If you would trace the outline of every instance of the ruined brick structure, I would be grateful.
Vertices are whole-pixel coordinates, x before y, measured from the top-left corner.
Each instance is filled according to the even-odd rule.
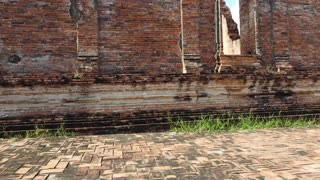
[[[242,36],[242,54],[261,54],[263,65],[269,65],[274,62],[279,63],[284,63],[299,71],[304,70],[308,71],[312,69],[319,70],[319,46],[320,42],[319,33],[319,26],[320,22],[319,17],[319,1],[315,0],[303,1],[305,0],[290,0],[286,1],[274,0],[267,1],[259,0],[248,0],[244,1],[240,1],[240,8]]]
[[[46,0],[42,1],[28,0],[1,0],[0,5],[0,125],[10,131],[23,131],[34,128],[34,124],[45,124],[45,128],[56,128],[60,123],[65,123],[66,127],[81,132],[98,132],[102,133],[160,130],[168,128],[167,114],[178,115],[186,118],[203,113],[245,112],[251,111],[265,114],[280,111],[287,115],[298,114],[320,114],[319,50],[320,44],[320,22],[319,11],[320,5],[318,0],[240,0],[241,28],[241,55],[237,56],[224,55],[222,51],[218,53],[217,38],[222,36],[215,28],[220,26],[219,16],[226,16],[225,12],[219,15],[215,10],[216,0],[88,0]],[[233,38],[235,30],[229,29]]]

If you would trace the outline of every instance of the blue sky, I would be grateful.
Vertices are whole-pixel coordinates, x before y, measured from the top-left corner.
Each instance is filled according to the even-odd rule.
[[[237,0],[226,0],[226,3],[228,7],[234,7],[235,4]]]

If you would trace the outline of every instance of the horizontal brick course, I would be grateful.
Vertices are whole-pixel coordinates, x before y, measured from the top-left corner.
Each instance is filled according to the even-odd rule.
[[[126,131],[135,131],[162,130],[168,127],[167,117],[169,112],[173,116],[189,117],[203,113],[246,112],[251,111],[259,113],[274,113],[278,111],[289,114],[309,114],[319,113],[320,91],[320,85],[315,75],[313,78],[296,75],[270,75],[266,76],[252,75],[233,75],[223,76],[218,74],[201,79],[196,79],[192,76],[188,79],[184,77],[173,77],[169,82],[117,83],[104,82],[95,84],[44,85],[36,85],[28,87],[1,87],[0,103],[2,104],[1,111],[0,123],[13,131],[23,131],[33,128],[34,124],[43,125],[47,128],[56,128],[63,122],[67,128],[82,132],[105,132],[110,133]]]

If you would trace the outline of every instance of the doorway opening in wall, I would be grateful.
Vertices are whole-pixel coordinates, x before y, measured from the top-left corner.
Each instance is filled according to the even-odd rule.
[[[222,67],[228,67],[249,66],[256,65],[258,61],[258,57],[260,54],[258,38],[258,33],[257,29],[258,25],[257,16],[257,5],[256,0],[215,0],[215,44],[216,52],[215,56],[216,62],[216,66],[215,71],[220,72]]]
[[[240,55],[241,53],[240,46],[241,48],[240,41],[241,37],[240,36],[240,15],[239,0],[226,0],[224,1],[222,0],[220,4],[221,18],[221,24],[222,32],[221,37],[222,35],[222,40],[223,54],[228,55]]]

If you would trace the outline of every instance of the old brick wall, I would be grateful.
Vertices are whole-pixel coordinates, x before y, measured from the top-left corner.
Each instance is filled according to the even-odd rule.
[[[199,1],[178,0],[172,1],[141,1],[69,0],[52,2],[48,0],[43,2],[31,1],[4,1],[0,2],[1,10],[1,33],[0,37],[1,51],[1,73],[8,75],[15,71],[15,78],[39,75],[49,80],[49,73],[56,75],[50,78],[70,77],[86,66],[97,74],[182,74],[184,61],[195,60],[197,65],[191,68],[189,72],[209,72],[214,64],[214,16],[214,4],[213,0]]]
[[[98,55],[99,51],[98,46],[98,33],[99,29],[98,18],[98,1],[96,0],[77,0],[70,4],[71,8],[75,10],[74,11],[78,12],[79,19],[74,19],[76,15],[70,15],[73,17],[75,24],[76,22],[77,34],[77,54],[79,59],[82,59],[91,58],[91,60],[97,60]]]
[[[43,1],[0,1],[0,69],[2,74],[13,76],[19,75],[32,74],[37,75],[41,74],[46,77],[54,74],[58,74],[70,72],[77,65],[76,27],[69,15],[69,0],[58,0],[54,1],[47,0]]]
[[[102,74],[123,73],[145,73],[149,74],[168,73],[182,73],[181,54],[179,47],[179,35],[181,31],[180,0],[166,1],[154,1],[152,2],[143,0],[138,1],[114,0],[112,1],[99,1],[99,46],[100,70]]]
[[[214,31],[215,27],[214,16],[214,0],[183,0],[183,8],[182,6],[183,14],[183,39],[184,57],[186,68],[188,73],[211,73],[214,67],[215,63],[214,53],[215,55],[214,40]]]
[[[182,24],[182,42],[183,48],[182,50],[185,67],[187,72],[198,72],[201,67],[201,55],[200,51],[199,26],[200,19],[199,18],[200,9],[198,0],[186,0],[182,1],[182,12],[183,16],[181,24]]]
[[[214,16],[214,1],[212,0],[199,0],[199,6],[200,10],[199,15],[200,15],[199,20],[199,33],[200,45],[201,61],[211,68],[214,66],[215,60],[214,56],[215,52],[214,43],[214,31],[215,27]]]
[[[183,3],[183,31],[184,35],[183,39],[184,53],[187,55],[200,55],[200,49],[199,28],[199,18],[200,14],[199,0],[184,0]]]
[[[256,50],[256,45],[261,48],[261,57],[253,55],[247,56],[225,56],[220,59],[223,64],[221,74],[213,74],[214,61],[214,0],[175,0],[171,1],[159,0],[150,1],[144,0],[71,0],[19,1],[1,0],[0,8],[0,124],[11,130],[29,130],[36,124],[45,124],[47,128],[54,128],[64,122],[68,128],[81,132],[108,132],[163,129],[168,126],[167,112],[187,118],[202,113],[243,112],[254,111],[258,113],[271,113],[282,111],[288,114],[318,114],[320,109],[319,58],[319,3],[315,0],[304,1],[290,0],[285,2],[279,0],[269,1],[257,0],[257,36],[251,37],[249,30],[244,36],[243,43],[247,41],[245,49]],[[284,62],[291,65],[293,69],[278,72],[267,67],[272,66],[278,62]],[[252,17],[251,9],[253,0],[242,0],[242,7],[247,8],[248,16]],[[189,73],[183,74],[183,61]],[[245,26],[252,32],[252,22]],[[249,17],[241,21],[252,21]]]
[[[14,77],[40,76],[46,79],[53,78],[70,77],[82,67],[87,67],[98,74],[178,74],[182,73],[184,61],[194,61],[188,72],[203,72],[210,73],[214,63],[214,0],[182,1],[155,1],[151,3],[144,1],[110,1],[96,0],[84,1],[80,0],[50,1],[4,1],[0,2],[1,10],[1,32],[0,36],[1,54],[1,73]],[[319,33],[319,4],[316,0],[304,1],[279,1],[241,0],[241,37],[242,54],[256,54],[261,47],[263,65],[270,66],[277,62],[286,62],[298,70],[306,70],[310,68],[317,68],[318,61]]]
[[[291,0],[287,1],[275,0],[268,1],[260,0],[256,0],[257,8],[255,8],[255,0],[241,0],[241,38],[242,53],[256,53],[256,47],[261,48],[263,63],[268,66],[269,65],[285,63],[297,70],[303,70],[318,69],[319,59],[317,55],[319,52],[320,41],[319,34],[320,30],[319,7],[319,0],[313,0],[306,1],[302,0]],[[258,24],[255,32],[254,28],[254,21]],[[254,11],[257,15],[255,21],[254,17]],[[253,38],[258,37],[258,39]]]
[[[146,79],[138,83],[129,83],[123,80],[118,80],[118,83],[108,83],[104,82],[92,84],[82,83],[62,84],[23,86],[13,88],[9,86],[1,88],[0,99],[1,108],[0,115],[0,123],[10,131],[16,130],[21,131],[33,128],[34,124],[43,125],[47,128],[56,128],[63,122],[67,128],[84,133],[107,133],[141,131],[157,131],[166,130],[168,126],[168,114],[174,117],[181,117],[192,120],[192,116],[209,113],[241,112],[270,113],[275,115],[280,111],[285,115],[313,114],[320,113],[320,88],[319,75],[263,75],[217,74],[209,76],[205,75],[196,77],[192,75],[172,76],[163,76],[156,80]]]
[[[257,31],[256,24],[256,0],[240,0],[240,12],[241,40],[241,54],[245,55],[248,54],[256,54],[256,29]]]

